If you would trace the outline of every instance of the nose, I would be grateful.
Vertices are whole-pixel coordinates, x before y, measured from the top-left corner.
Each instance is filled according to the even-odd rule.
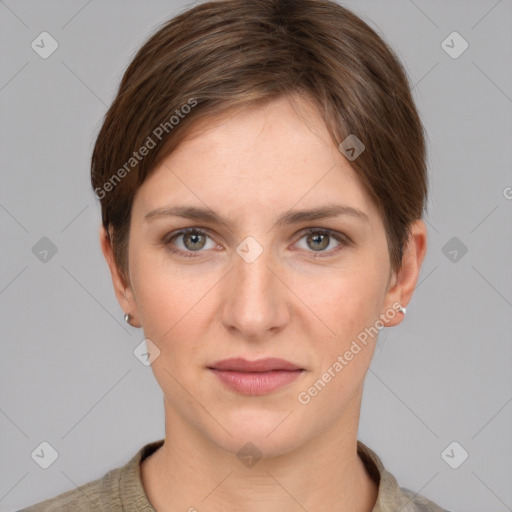
[[[240,338],[253,342],[266,340],[282,330],[289,321],[290,313],[287,302],[291,293],[286,286],[283,273],[272,254],[270,249],[262,246],[263,250],[253,261],[242,252],[233,252],[233,268],[226,276],[221,315],[222,322],[226,329]]]

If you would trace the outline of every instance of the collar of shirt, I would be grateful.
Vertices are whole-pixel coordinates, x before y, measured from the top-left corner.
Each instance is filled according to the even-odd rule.
[[[378,486],[378,494],[376,502],[371,512],[448,512],[422,496],[407,489],[399,487],[398,482],[391,473],[386,470],[380,458],[368,447],[358,440],[357,445],[357,451],[370,476]],[[150,455],[164,444],[164,439],[148,443],[140,449],[126,465],[121,468],[119,483],[119,492],[122,508],[127,512],[156,512],[149,500],[142,485],[140,470],[140,464],[142,460]]]

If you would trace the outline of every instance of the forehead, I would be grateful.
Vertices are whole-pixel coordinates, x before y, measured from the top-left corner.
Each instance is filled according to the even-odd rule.
[[[139,215],[144,215],[150,210],[177,202],[210,208],[226,215],[255,214],[277,214],[292,208],[314,208],[324,204],[346,204],[374,215],[376,210],[350,163],[338,150],[317,110],[301,98],[282,98],[264,105],[235,109],[215,118],[200,120],[191,132],[180,144],[149,176],[138,191],[134,207]]]

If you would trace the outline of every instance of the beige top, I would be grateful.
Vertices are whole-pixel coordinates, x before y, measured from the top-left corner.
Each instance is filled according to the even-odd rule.
[[[72,512],[98,511],[121,512],[156,512],[149,500],[142,485],[140,473],[140,464],[142,460],[154,452],[164,443],[164,439],[144,445],[126,465],[109,471],[103,477],[19,511],[17,512]],[[359,440],[357,451],[369,474],[378,485],[378,497],[372,512],[448,512],[431,501],[405,488],[400,488],[394,476],[386,470],[378,456]]]

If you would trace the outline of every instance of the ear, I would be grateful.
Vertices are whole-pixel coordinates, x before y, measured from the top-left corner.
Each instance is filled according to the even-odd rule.
[[[129,313],[131,316],[130,325],[134,327],[141,327],[138,317],[136,305],[133,293],[129,283],[126,282],[118,268],[114,258],[113,250],[111,241],[103,225],[100,225],[99,231],[100,243],[103,254],[110,270],[114,289],[117,299],[124,313]]]
[[[402,266],[397,272],[393,271],[389,283],[385,298],[381,317],[383,322],[386,327],[397,325],[403,321],[404,314],[396,310],[396,303],[399,303],[402,307],[406,307],[412,297],[419,275],[422,263],[426,254],[427,244],[427,231],[425,223],[420,218],[411,224],[411,234],[404,249],[402,262]],[[392,318],[389,312],[393,310],[397,313]]]

